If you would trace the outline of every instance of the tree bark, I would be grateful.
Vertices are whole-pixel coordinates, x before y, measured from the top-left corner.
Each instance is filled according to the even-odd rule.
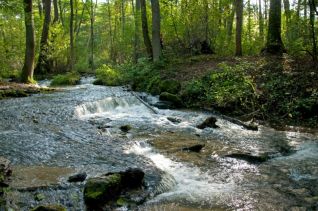
[[[281,37],[281,0],[270,0],[270,4],[269,19],[268,27],[267,42],[264,50],[262,50],[266,53],[275,55],[280,55],[285,52],[285,50]]]
[[[153,61],[156,62],[160,60],[161,54],[161,43],[160,24],[160,9],[159,0],[151,0],[152,14],[152,38],[153,56]]]
[[[21,81],[25,83],[27,83],[32,82],[33,78],[34,67],[35,53],[35,41],[34,24],[33,13],[32,4],[32,0],[24,0],[24,8],[25,18],[26,38],[26,43],[25,56],[24,65],[22,70]]]
[[[264,23],[262,9],[262,0],[259,0],[259,32],[260,38],[263,42],[264,40]]]
[[[145,0],[140,0],[141,8],[141,13],[142,29],[144,42],[149,58],[153,58],[153,55],[151,42],[149,37],[148,24],[147,17],[146,4]]]
[[[57,23],[59,20],[59,16],[58,5],[58,1],[57,0],[53,0],[54,10],[54,16],[53,23]]]
[[[89,64],[92,70],[94,70],[94,14],[95,16],[94,11],[94,5],[93,0],[91,0],[91,10],[90,15],[91,13],[90,22],[91,26],[90,24],[91,42],[91,47],[90,45],[91,54]]]
[[[230,5],[232,5],[231,12],[230,14],[227,23],[228,21],[227,26],[227,39],[229,45],[232,40],[233,28],[234,17],[235,13],[235,7],[234,3],[232,4]]]
[[[315,9],[316,11],[314,0],[309,0],[310,14],[310,25],[311,31],[312,47],[312,55],[314,63],[317,63],[317,43],[316,39],[315,24]]]
[[[44,18],[42,32],[40,44],[40,51],[38,60],[37,65],[35,71],[36,74],[40,74],[41,75],[50,72],[51,67],[50,66],[48,56],[49,51],[48,46],[49,33],[51,20],[51,0],[43,0],[44,15],[45,17]]]
[[[69,64],[69,68],[72,72],[73,69],[74,63],[74,37],[73,33],[74,33],[73,25],[74,19],[74,15],[73,0],[70,0],[70,24],[69,28],[70,42],[70,47]]]
[[[42,4],[42,0],[39,0],[37,1],[39,14],[40,18],[42,18],[43,9]]]
[[[236,0],[236,51],[235,55],[238,56],[242,56],[242,35],[243,17],[243,0]]]
[[[140,41],[139,37],[140,33],[140,8],[141,10],[140,4],[140,0],[136,0],[134,6],[134,1],[132,0],[132,6],[134,14],[134,22],[135,26],[134,33],[134,47],[133,62],[136,63],[138,62],[139,54],[139,49]]]

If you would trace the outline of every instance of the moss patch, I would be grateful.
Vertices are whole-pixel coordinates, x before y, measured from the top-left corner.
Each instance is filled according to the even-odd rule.
[[[62,75],[60,74],[54,77],[53,78],[52,83],[51,81],[51,86],[60,86],[75,85],[79,83],[80,81],[80,76],[79,74],[74,72],[72,72]]]

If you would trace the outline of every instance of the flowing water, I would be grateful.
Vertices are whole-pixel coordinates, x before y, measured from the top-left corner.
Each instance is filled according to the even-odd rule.
[[[195,127],[207,118],[209,114],[195,111],[150,109],[146,106],[130,92],[120,87],[105,87],[91,85],[92,78],[86,78],[81,85],[62,89],[54,94],[40,94],[25,98],[0,100],[0,155],[11,160],[14,166],[13,187],[8,196],[8,205],[15,210],[27,210],[39,204],[59,203],[71,210],[86,210],[82,198],[83,184],[70,184],[66,181],[69,175],[79,172],[86,172],[90,178],[112,171],[120,171],[132,167],[142,168],[146,173],[145,181],[153,196],[143,205],[137,208],[141,210],[178,210],[182,211],[199,210],[318,210],[318,135],[294,132],[280,132],[270,128],[260,127],[258,131],[248,131],[239,126],[218,118],[217,124],[221,127],[217,129],[207,128],[201,131]],[[266,155],[269,159],[265,162],[257,163],[242,159],[227,157],[227,155],[240,153],[256,156]],[[204,144],[205,146],[200,153],[189,152],[181,149],[196,144]],[[143,98],[150,104],[156,103],[159,99],[142,94]],[[127,133],[120,130],[122,125],[129,125],[133,128]]]

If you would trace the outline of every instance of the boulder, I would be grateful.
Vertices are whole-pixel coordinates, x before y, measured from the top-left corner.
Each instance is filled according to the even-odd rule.
[[[71,176],[68,178],[68,182],[72,183],[75,182],[81,182],[85,181],[85,180],[87,176],[88,175],[84,172],[85,173],[79,173],[75,175]]]
[[[163,101],[167,101],[172,103],[175,108],[180,108],[184,105],[183,104],[180,97],[174,94],[173,94],[166,92],[162,92],[160,95],[159,100]]]
[[[64,207],[60,205],[41,205],[31,210],[32,211],[66,211],[68,210]]]
[[[198,144],[193,146],[183,148],[182,150],[184,151],[195,152],[199,153],[202,149],[202,148],[206,146],[202,144]]]
[[[123,172],[108,173],[98,178],[94,178],[88,179],[84,189],[84,199],[85,203],[90,210],[100,210],[106,205],[112,205],[117,206],[117,201],[121,195],[125,194],[125,196],[129,197],[129,191],[131,191],[141,187],[143,185],[144,173],[141,169],[129,169]]]
[[[198,129],[204,129],[208,127],[209,128],[219,128],[218,124],[217,126],[216,123],[217,119],[214,117],[208,117],[205,121],[197,126]]]
[[[235,153],[227,155],[225,157],[235,158],[236,159],[247,161],[248,163],[255,164],[259,164],[265,162],[270,158],[269,155],[266,154],[262,155],[256,156],[246,153],[247,154],[239,153]]]

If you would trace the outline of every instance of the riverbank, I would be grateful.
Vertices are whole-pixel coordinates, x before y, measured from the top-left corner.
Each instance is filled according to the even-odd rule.
[[[170,60],[155,64],[150,63],[146,60],[140,60],[136,65],[123,65],[114,67],[106,66],[99,68],[96,72],[97,79],[96,84],[113,85],[119,85],[130,84],[134,91],[145,91],[154,95],[161,95],[162,100],[169,101],[177,108],[187,108],[206,109],[246,121],[253,121],[279,129],[297,127],[317,128],[318,118],[318,76],[317,67],[312,66],[312,61],[286,56],[280,58],[255,56],[251,57],[225,57],[205,55],[180,59]]]

